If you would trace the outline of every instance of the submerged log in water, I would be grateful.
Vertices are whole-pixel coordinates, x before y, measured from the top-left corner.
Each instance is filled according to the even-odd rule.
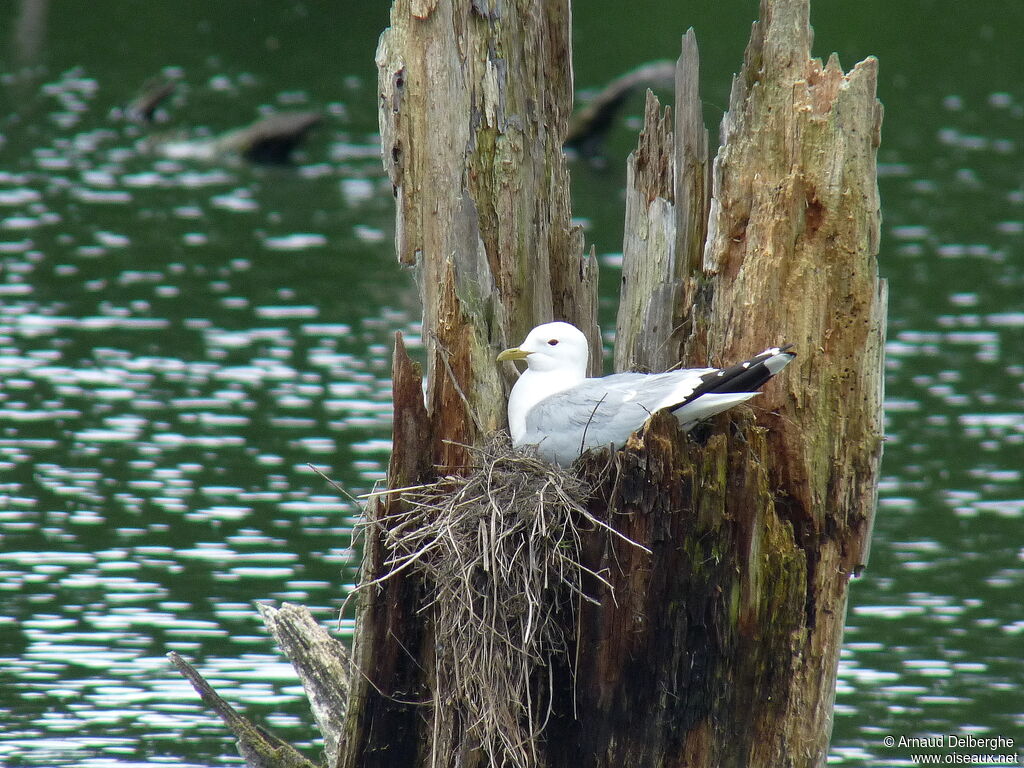
[[[217,138],[214,143],[218,152],[225,153],[234,152],[251,161],[263,163],[283,163],[289,160],[292,153],[306,137],[312,129],[322,121],[323,117],[320,112],[274,113],[243,128],[229,132]]]
[[[293,153],[323,117],[320,112],[299,112],[295,113],[278,113],[259,120],[245,127],[228,131],[214,138],[202,139],[186,139],[176,135],[155,135],[145,139],[144,144],[148,149],[175,159],[192,159],[209,161],[242,158],[255,163],[281,164],[289,162]]]

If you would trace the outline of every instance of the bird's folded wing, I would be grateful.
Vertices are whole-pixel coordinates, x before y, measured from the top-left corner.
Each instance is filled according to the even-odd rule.
[[[701,383],[699,377],[716,369],[695,369],[656,374],[623,373],[597,379],[587,379],[576,386],[543,399],[526,413],[526,433],[523,444],[542,445],[542,453],[572,453],[577,456],[581,450],[611,443],[619,446],[656,411],[669,406],[683,398]]]

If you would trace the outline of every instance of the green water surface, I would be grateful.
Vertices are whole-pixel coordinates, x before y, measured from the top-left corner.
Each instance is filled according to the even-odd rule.
[[[298,600],[332,628],[357,565],[350,534],[358,510],[315,470],[361,493],[382,477],[390,447],[390,345],[397,329],[419,347],[417,292],[411,276],[393,263],[393,199],[378,158],[374,49],[389,10],[384,2],[146,2],[14,0],[0,5],[0,764],[15,766],[210,766],[240,763],[230,738],[163,658],[170,649],[189,657],[228,699],[316,757],[320,745],[296,678],[258,623],[253,600]],[[854,585],[839,679],[831,763],[870,766],[911,765],[911,749],[886,746],[885,736],[1000,735],[1024,745],[1024,8],[1018,0],[821,2],[812,7],[816,56],[838,51],[846,69],[869,53],[881,59],[879,90],[886,112],[879,161],[884,220],[880,266],[891,287],[886,392],[888,443],[870,568]],[[576,90],[592,89],[643,61],[677,56],[680,34],[693,25],[701,47],[705,118],[715,136],[757,3],[581,0],[574,8]],[[621,243],[625,155],[635,143],[639,98],[610,135],[604,167],[573,162],[574,208],[603,264],[602,321],[612,327]],[[267,111],[320,110],[325,118],[288,168],[171,157],[152,151],[146,139],[199,140],[250,122]],[[125,122],[120,113],[145,80],[162,73],[180,84],[151,128]]]

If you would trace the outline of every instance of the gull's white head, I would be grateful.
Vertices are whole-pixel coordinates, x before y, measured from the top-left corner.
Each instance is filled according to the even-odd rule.
[[[586,377],[589,353],[587,340],[583,333],[570,324],[563,322],[554,322],[538,326],[531,331],[520,346],[505,350],[497,356],[497,360],[525,360],[528,368],[513,386],[508,403],[508,416],[513,445],[520,445],[526,433],[526,415],[534,405],[548,396],[575,386]]]
[[[530,371],[543,372],[555,371],[572,374],[574,378],[583,379],[586,375],[589,353],[587,340],[584,334],[571,324],[563,322],[552,322],[535,327],[527,336],[523,343],[518,347],[505,350],[498,357],[498,361],[505,360],[524,359]]]

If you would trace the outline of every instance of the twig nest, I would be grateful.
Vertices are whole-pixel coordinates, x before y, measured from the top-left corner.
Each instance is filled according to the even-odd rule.
[[[460,747],[481,748],[493,767],[509,765],[524,768],[537,763],[536,743],[551,703],[548,673],[537,674],[560,658],[568,665],[566,627],[573,627],[577,600],[589,599],[582,587],[585,574],[604,580],[581,563],[581,532],[599,527],[612,531],[588,511],[586,504],[593,489],[572,471],[549,464],[531,453],[512,449],[507,435],[499,435],[483,447],[470,449],[476,465],[468,475],[446,477],[429,485],[386,492],[402,496],[389,515],[375,519],[390,550],[377,583],[411,567],[425,577],[427,601],[422,610],[430,611],[435,635],[435,715],[446,727],[434,733],[461,734],[464,743],[439,743],[456,737],[441,736],[432,747],[440,755]]]

